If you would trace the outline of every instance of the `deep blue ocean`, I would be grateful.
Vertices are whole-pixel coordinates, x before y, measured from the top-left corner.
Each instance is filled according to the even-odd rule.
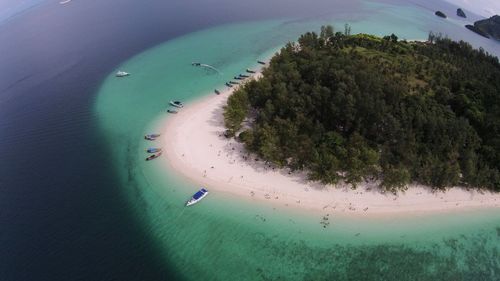
[[[289,16],[312,16],[335,8],[329,0],[319,0],[313,5],[305,1],[274,1],[270,4],[266,1],[199,0],[195,2],[178,0],[121,1],[75,0],[63,6],[56,1],[33,1],[26,3],[10,0],[1,3],[0,43],[0,280],[176,280],[175,270],[168,267],[168,262],[160,259],[147,233],[134,219],[114,177],[112,166],[100,141],[92,106],[97,89],[107,74],[121,62],[142,51],[167,40],[207,27],[231,22]]]
[[[27,1],[3,0],[0,4],[0,281],[45,280],[180,280],[181,278],[156,246],[151,231],[138,221],[121,190],[112,162],[98,129],[97,117],[92,108],[101,83],[122,62],[143,51],[168,40],[199,30],[228,23],[283,18],[296,18],[305,20],[339,14],[339,20],[351,20],[347,12],[342,19],[342,9],[355,10],[359,2],[323,0],[267,0],[245,1],[217,0],[149,0],[141,1],[119,0],[75,0],[60,6],[59,1],[37,0]],[[383,1],[394,3],[406,1]]]
[[[103,79],[118,63],[139,52],[166,40],[208,26],[248,18],[255,18],[254,14],[270,15],[265,9],[240,13],[227,13],[239,4],[232,1],[220,1],[212,3],[209,13],[203,5],[194,5],[187,1],[95,1],[75,1],[66,5],[59,5],[57,1],[45,1],[0,23],[0,271],[0,280],[175,280],[175,273],[164,260],[159,259],[145,229],[141,229],[130,213],[114,178],[106,152],[101,146],[91,106],[97,88]]]

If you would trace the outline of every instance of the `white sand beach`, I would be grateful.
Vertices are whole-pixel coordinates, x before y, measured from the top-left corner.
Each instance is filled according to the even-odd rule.
[[[159,160],[163,162],[167,169],[171,169],[200,185],[205,186],[213,193],[225,192],[251,200],[258,200],[282,206],[318,212],[330,211],[359,216],[450,211],[474,208],[500,208],[500,194],[455,188],[442,192],[434,192],[423,186],[410,186],[408,190],[397,195],[381,192],[375,183],[360,184],[355,191],[348,186],[325,186],[321,184],[307,181],[304,173],[291,173],[286,169],[273,169],[254,156],[247,156],[242,144],[222,136],[225,129],[223,122],[223,107],[233,90],[228,88],[219,95],[212,94],[202,99],[188,104],[177,114],[169,115],[159,122],[159,131],[168,138],[161,138],[161,144],[164,149],[164,157]]]

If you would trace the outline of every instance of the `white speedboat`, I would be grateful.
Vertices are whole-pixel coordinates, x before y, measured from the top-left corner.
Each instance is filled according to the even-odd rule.
[[[186,206],[190,206],[197,203],[203,199],[207,194],[208,196],[208,191],[204,188],[202,188],[194,194],[191,198],[191,199],[187,201]]]
[[[183,103],[180,101],[170,101],[170,105],[175,106],[173,107],[181,108],[183,107]]]
[[[116,73],[116,77],[125,77],[130,75],[131,74],[123,71],[119,71]]]

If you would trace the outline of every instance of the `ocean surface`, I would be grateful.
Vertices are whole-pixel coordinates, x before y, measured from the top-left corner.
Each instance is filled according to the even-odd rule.
[[[31,5],[3,4],[11,11],[0,16],[0,280],[500,280],[500,214],[494,210],[379,219],[351,218],[330,214],[328,226],[323,227],[323,217],[258,203],[251,204],[230,195],[212,193],[202,203],[187,209],[182,205],[199,187],[153,162],[144,162],[146,143],[141,136],[155,129],[155,122],[165,116],[168,100],[179,99],[187,102],[207,95],[244,69],[258,66],[255,60],[268,58],[284,44],[306,31],[317,30],[323,24],[332,24],[341,32],[345,23],[350,23],[353,33],[394,34],[407,39],[425,39],[431,30],[453,38],[465,40],[496,55],[500,55],[500,44],[476,35],[463,28],[464,21],[453,16],[456,8],[445,2],[411,1],[253,1],[199,0],[193,1],[73,1],[62,6],[56,1],[33,1]],[[193,61],[210,64],[219,71],[191,67]],[[445,21],[432,14],[438,8],[451,17]],[[113,76],[118,69],[133,75],[121,80]],[[470,13],[470,20],[481,18]]]

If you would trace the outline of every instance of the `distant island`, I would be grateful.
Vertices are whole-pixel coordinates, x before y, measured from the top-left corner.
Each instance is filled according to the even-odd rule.
[[[492,38],[498,40],[500,40],[500,17],[499,15],[495,15],[488,19],[481,20],[474,23],[474,25],[466,25],[466,28],[477,33],[478,34],[487,38]]]
[[[440,11],[436,11],[435,14],[435,15],[440,17],[443,18],[447,18],[447,17],[444,13]]]
[[[438,189],[455,186],[474,187],[500,191],[500,67],[498,59],[463,42],[455,42],[430,33],[428,42],[415,42],[399,41],[395,34],[381,38],[367,34],[351,35],[349,31],[335,33],[332,26],[322,27],[320,34],[309,32],[301,36],[297,43],[289,43],[271,60],[261,79],[247,83],[230,96],[224,111],[225,124],[229,134],[237,137],[247,149],[268,162],[280,167],[307,171],[310,180],[331,184],[342,181],[354,186],[366,180],[380,182],[380,187],[394,192],[405,188],[410,183],[418,183]]]
[[[458,8],[457,11],[457,16],[464,18],[468,18],[467,17],[464,11],[460,8]]]

